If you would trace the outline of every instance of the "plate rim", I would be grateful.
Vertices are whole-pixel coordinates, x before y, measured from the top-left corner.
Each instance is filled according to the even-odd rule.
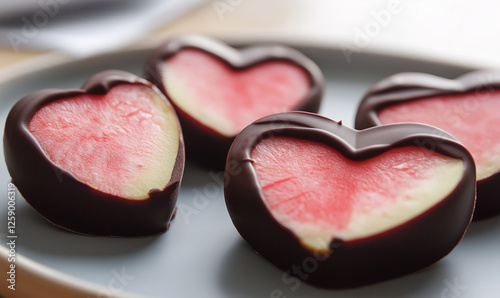
[[[145,50],[152,50],[169,39],[163,36],[159,37],[151,37],[118,50],[105,52],[95,55],[77,57],[63,52],[47,52],[18,62],[0,69],[0,86],[21,76],[26,75],[32,72],[40,71],[61,66],[68,63],[75,63],[89,59],[96,59],[101,56],[117,54],[122,54]],[[211,35],[211,36],[231,45],[239,46],[241,45],[256,44],[277,43],[292,47],[300,47],[318,50],[343,52],[345,50],[341,44],[336,44],[329,41],[323,41],[316,39],[293,39],[282,36],[278,41],[274,38],[250,37],[240,37],[233,35]],[[480,63],[474,62],[455,61],[443,60],[438,57],[431,58],[424,55],[409,54],[401,52],[387,52],[382,49],[368,47],[355,55],[366,57],[379,57],[405,60],[409,62],[421,62],[446,67],[453,67],[473,70],[486,68]]]

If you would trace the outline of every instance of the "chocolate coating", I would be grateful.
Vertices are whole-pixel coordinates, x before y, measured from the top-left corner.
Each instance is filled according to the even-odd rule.
[[[28,129],[28,124],[37,111],[44,106],[57,100],[85,94],[105,94],[113,87],[120,84],[140,84],[154,89],[156,93],[168,103],[166,99],[156,87],[147,81],[127,72],[110,70],[99,73],[88,79],[80,89],[65,90],[55,89],[42,90],[29,94],[16,103],[7,117],[4,135],[4,153],[7,166],[13,182],[28,203],[42,216],[55,225],[82,234],[108,236],[144,236],[156,234],[166,231],[173,216],[184,167],[184,145],[181,131],[177,156],[171,179],[163,190],[153,189],[149,192],[149,198],[142,200],[129,200],[105,193],[91,187],[78,179],[69,172],[56,166],[47,156]]]
[[[374,85],[366,94],[363,99],[358,108],[355,125],[356,129],[362,129],[382,124],[378,117],[379,111],[388,106],[405,102],[433,96],[472,93],[484,90],[495,90],[500,89],[500,72],[496,71],[476,71],[464,75],[454,80],[447,79],[423,73],[402,73],[391,76]],[[474,220],[478,220],[485,219],[500,214],[500,201],[498,184],[500,186],[500,171],[488,177],[477,181],[477,204],[474,216]]]
[[[201,36],[188,35],[172,38],[154,51],[148,59],[145,68],[145,78],[152,82],[165,94],[167,98],[171,99],[170,92],[163,83],[164,76],[162,68],[168,58],[185,49],[197,49],[214,56],[234,70],[243,70],[268,61],[283,61],[294,64],[305,70],[309,77],[310,83],[309,93],[299,105],[292,109],[296,110],[314,112],[318,112],[324,88],[324,78],[318,66],[308,58],[294,49],[277,45],[265,45],[248,47],[237,50],[219,41]],[[228,151],[235,136],[231,137],[224,136],[211,128],[206,126],[186,112],[179,108],[173,100],[170,101],[175,108],[179,117],[185,137],[187,158],[194,160],[200,164],[213,169],[223,169]]]
[[[347,127],[322,116],[300,112],[291,112],[262,118],[245,129],[236,138],[229,152],[226,167],[225,196],[226,204],[232,220],[239,233],[257,252],[281,269],[319,287],[332,288],[347,288],[365,285],[397,277],[420,270],[436,262],[448,254],[462,238],[471,220],[475,202],[475,168],[473,160],[468,151],[448,134],[426,125],[416,124],[398,124],[381,126],[359,131]],[[424,147],[463,161],[464,165],[463,175],[455,189],[445,198],[421,214],[394,228],[372,236],[348,241],[336,238],[331,241],[329,256],[313,252],[301,245],[298,238],[289,230],[276,221],[266,206],[253,163],[251,152],[260,140],[273,136],[285,136],[311,140],[331,146],[352,160],[361,160],[373,157],[396,147],[409,146]]]

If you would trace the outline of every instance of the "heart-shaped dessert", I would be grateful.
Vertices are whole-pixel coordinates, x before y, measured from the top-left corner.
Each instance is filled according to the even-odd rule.
[[[199,36],[182,36],[170,40],[155,51],[148,60],[145,70],[145,77],[157,85],[172,103],[178,113],[185,137],[187,157],[213,168],[223,168],[227,152],[235,136],[245,127],[259,118],[276,113],[297,110],[314,112],[318,111],[323,90],[324,79],[320,70],[310,59],[293,49],[281,46],[254,46],[237,50],[215,40]]]
[[[161,233],[167,229],[174,212],[177,195],[184,167],[184,155],[183,138],[175,111],[158,89],[149,82],[134,75],[123,71],[105,71],[93,76],[79,89],[66,90],[54,89],[41,90],[28,95],[15,104],[7,118],[4,136],[4,151],[6,163],[13,182],[26,200],[40,214],[53,224],[78,233],[94,235],[117,236],[143,236]]]
[[[486,218],[500,214],[500,199],[499,195],[500,171],[500,72],[482,71],[467,74],[454,80],[450,80],[422,73],[403,73],[394,75],[383,80],[372,87],[365,96],[358,109],[356,120],[356,128],[360,129],[383,124],[407,122],[415,122],[429,124],[444,130],[451,134],[461,142],[471,153],[475,160],[477,176],[477,204],[474,216],[475,220]]]
[[[229,152],[226,170],[225,195],[228,210],[235,226],[243,238],[260,254],[286,272],[283,278],[289,280],[288,273],[318,286],[330,288],[344,288],[364,285],[408,274],[427,267],[447,255],[461,240],[471,220],[475,201],[475,168],[472,157],[464,147],[445,132],[436,135],[435,127],[419,124],[395,124],[358,131],[318,115],[300,112],[292,112],[266,117],[253,123],[237,136]],[[419,145],[433,140],[437,145],[431,150]]]

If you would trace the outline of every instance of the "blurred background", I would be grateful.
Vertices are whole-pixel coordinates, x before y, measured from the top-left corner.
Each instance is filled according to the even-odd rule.
[[[348,62],[361,52],[371,52],[443,62],[457,63],[469,66],[493,68],[500,67],[500,1],[454,1],[450,0],[432,1],[408,1],[388,0],[364,1],[330,0],[144,0],[26,0],[20,1],[0,0],[0,69],[48,52],[58,51],[73,56],[88,56],[148,42],[159,42],[171,35],[183,33],[203,33],[235,42],[272,41],[292,44],[334,47],[342,50]]]

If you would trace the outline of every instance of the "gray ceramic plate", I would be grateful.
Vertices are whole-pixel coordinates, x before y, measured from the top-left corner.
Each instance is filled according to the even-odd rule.
[[[390,281],[356,289],[336,291],[318,289],[302,282],[297,289],[282,281],[282,272],[253,252],[238,234],[231,222],[225,206],[219,173],[210,173],[188,162],[179,199],[179,212],[168,232],[162,235],[138,239],[95,238],[77,235],[54,227],[37,214],[18,193],[16,215],[17,229],[16,250],[19,265],[22,269],[17,278],[17,293],[57,294],[74,292],[84,296],[103,296],[136,294],[165,297],[269,297],[273,290],[279,290],[287,297],[355,297],[366,296],[389,297],[493,297],[498,294],[498,282],[500,275],[500,218],[474,223],[463,240],[452,253],[440,262],[421,272]],[[301,46],[301,50],[319,64],[327,79],[326,95],[320,113],[352,127],[358,101],[369,86],[385,76],[402,71],[421,71],[452,78],[471,70],[457,65],[438,65],[434,63],[366,53],[353,54],[351,64],[347,62],[339,49]],[[121,69],[140,74],[145,57],[151,51],[149,47],[76,60],[54,55],[33,61],[0,74],[0,121],[2,125],[11,106],[24,95],[41,88],[77,88],[91,75],[104,69]],[[6,244],[7,188],[9,176],[3,162],[0,167],[0,181],[3,185],[0,195],[0,215],[2,226],[2,243]],[[6,249],[2,247],[1,264],[8,266]],[[4,287],[0,294],[13,294]]]

